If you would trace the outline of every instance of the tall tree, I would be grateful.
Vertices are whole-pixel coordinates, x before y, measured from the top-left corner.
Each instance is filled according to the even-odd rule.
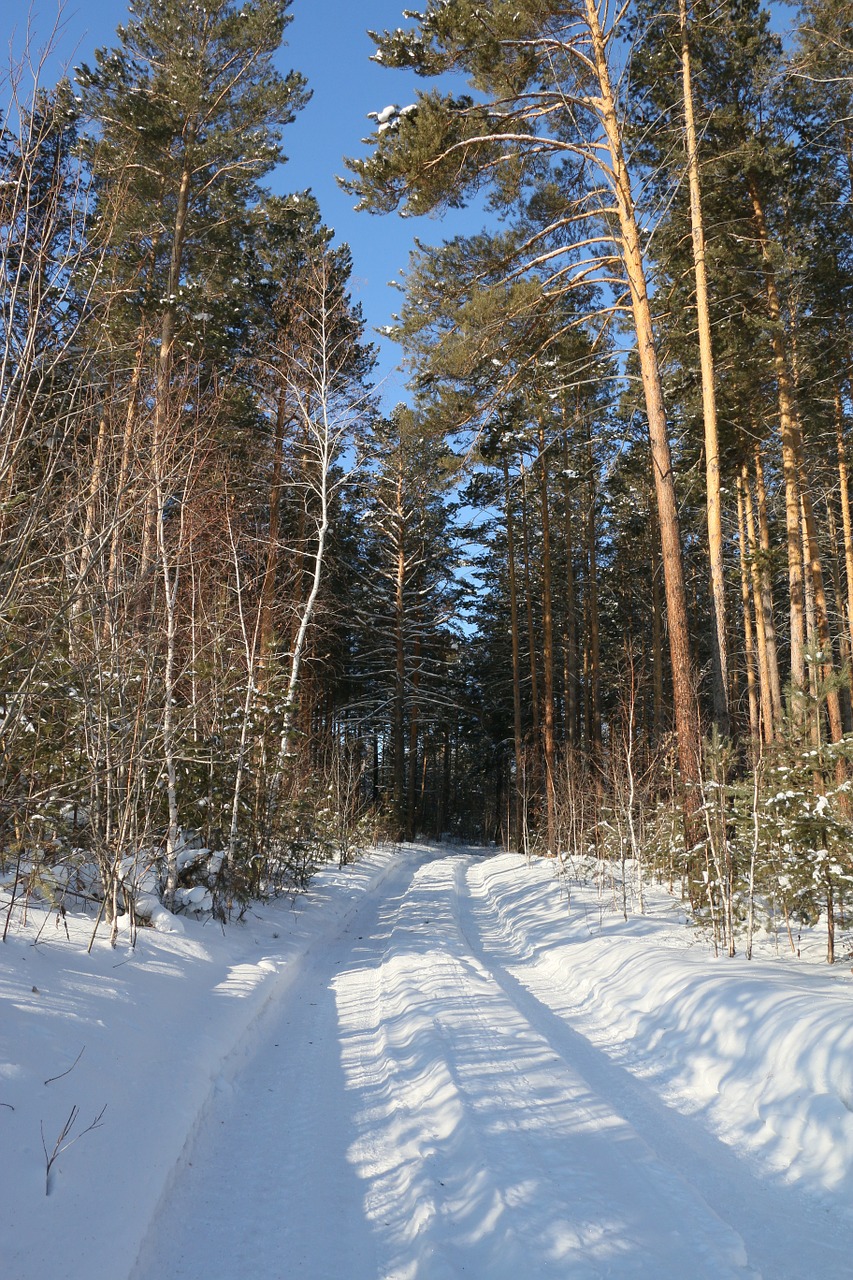
[[[414,838],[417,819],[417,762],[426,733],[445,722],[453,694],[445,688],[452,649],[451,625],[458,596],[454,573],[458,552],[447,497],[456,463],[442,438],[431,434],[420,417],[401,404],[386,418],[377,418],[364,441],[360,503],[365,534],[356,605],[360,622],[354,707],[386,742],[391,806],[397,831],[408,840]]]
[[[426,77],[453,69],[467,75],[479,98],[423,93],[412,107],[381,123],[370,159],[347,161],[354,176],[344,185],[360,197],[360,208],[384,212],[402,204],[409,214],[460,204],[470,192],[489,184],[503,202],[521,193],[532,175],[562,163],[585,177],[573,191],[565,184],[566,200],[547,232],[559,228],[565,247],[546,256],[552,264],[550,283],[555,288],[587,287],[596,271],[620,277],[634,325],[646,410],[662,545],[679,760],[687,788],[685,815],[696,808],[700,737],[696,684],[691,653],[675,482],[639,218],[624,141],[614,59],[620,18],[609,21],[593,0],[575,3],[516,4],[498,0],[483,5],[466,0],[452,5],[430,3],[411,29],[375,35],[382,65],[411,68]],[[519,244],[506,270],[516,272],[544,254],[541,233]]]
[[[225,339],[242,314],[240,291],[247,287],[242,268],[242,241],[259,196],[258,182],[282,159],[281,132],[307,98],[302,77],[293,72],[283,78],[273,64],[289,19],[290,0],[267,0],[242,8],[230,0],[188,10],[176,0],[144,0],[118,32],[119,47],[96,51],[94,68],[84,64],[77,70],[83,112],[95,126],[90,158],[98,185],[104,234],[136,286],[142,274],[148,325],[157,335],[157,360],[153,373],[152,460],[156,472],[170,421],[183,410],[171,393],[176,357],[203,339],[210,346],[214,318]],[[152,562],[158,510],[152,489],[143,536],[141,573],[144,578]],[[211,298],[219,296],[215,316]]]

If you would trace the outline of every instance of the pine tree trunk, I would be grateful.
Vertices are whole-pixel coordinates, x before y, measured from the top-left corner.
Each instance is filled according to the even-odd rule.
[[[174,907],[177,885],[177,856],[179,836],[179,815],[177,791],[177,740],[175,719],[177,652],[177,601],[180,578],[180,557],[183,541],[183,508],[182,504],[177,545],[171,554],[167,544],[166,523],[162,518],[157,521],[157,544],[164,589],[164,603],[166,627],[166,644],[163,668],[163,699],[162,744],[168,815],[165,847],[166,863],[166,879],[163,897],[164,905],[171,911]],[[166,497],[162,481],[162,473],[155,472],[155,493],[158,511],[162,511]]]
[[[599,10],[595,0],[584,0],[585,13],[593,50],[593,66],[600,94],[597,106],[607,138],[621,238],[621,253],[629,285],[640,369],[646,405],[661,542],[673,687],[674,714],[680,771],[684,788],[683,807],[687,851],[696,844],[701,832],[695,816],[701,803],[699,789],[701,746],[697,683],[691,652],[678,510],[663,394],[643,258],[630,180],[624,157],[621,132],[607,60],[607,48],[599,20]]]
[[[748,174],[747,179],[755,226],[764,264],[768,314],[772,327],[771,338],[774,367],[776,375],[785,499],[790,611],[791,680],[794,692],[794,723],[802,721],[802,709],[796,696],[805,692],[805,639],[803,563],[800,524],[799,472],[793,389],[779,297],[771,255],[764,211],[757,184],[753,176]]]
[[[679,0],[683,93],[685,116],[685,134],[689,188],[702,392],[706,474],[706,507],[711,586],[714,611],[716,644],[713,688],[715,721],[721,734],[729,735],[728,675],[721,494],[715,379],[707,280],[705,243],[699,172],[697,139],[694,115],[686,0]]]
[[[393,721],[393,803],[395,818],[401,838],[405,831],[405,721],[406,673],[405,650],[405,597],[406,561],[404,533],[403,488],[402,462],[397,484],[397,558],[395,584],[395,667]]]
[[[542,544],[543,669],[544,683],[544,750],[547,824],[547,851],[549,855],[557,855],[555,777],[556,760],[555,739],[554,672],[554,657],[552,599],[552,576],[546,443],[544,428],[539,427],[539,448]]]
[[[592,759],[596,767],[600,766],[602,759],[600,624],[599,609],[597,559],[596,483],[595,462],[591,438],[587,431],[588,499],[587,522],[587,555],[589,571],[588,586],[589,614],[589,650],[590,658],[589,681],[590,703],[589,743]]]
[[[811,582],[813,593],[817,646],[820,652],[820,667],[831,742],[840,742],[843,733],[840,700],[835,675],[833,651],[825,586],[816,522],[806,466],[802,424],[795,399],[794,408],[795,434],[804,537],[804,565]],[[798,385],[798,353],[796,339],[796,320],[792,324],[791,349],[792,369],[795,391]],[[843,781],[843,766],[838,780]]]
[[[756,442],[754,452],[759,543],[761,550],[761,562],[759,566],[760,594],[766,649],[766,654],[773,713],[774,738],[780,734],[783,716],[783,702],[777,650],[777,644],[770,567],[771,546],[766,492],[760,446]],[[746,491],[748,521],[750,517],[751,502],[749,484]]]
[[[810,705],[811,737],[813,746],[817,748],[821,745],[821,720],[818,699],[818,671],[815,659],[819,647],[817,634],[814,584],[808,552],[808,537],[805,519],[801,504],[801,533],[803,548],[804,576],[804,591],[807,649],[813,657],[807,664]]]
[[[523,738],[522,727],[520,653],[514,529],[508,461],[504,453],[502,460],[504,480],[508,567],[508,581],[510,600],[513,695],[513,715],[515,778],[513,792],[513,831],[516,847],[520,848],[522,828],[521,818],[523,766]]]
[[[576,587],[574,569],[574,555],[572,519],[571,482],[569,474],[568,438],[564,435],[563,445],[564,519],[564,538],[566,561],[566,589],[564,611],[565,731],[566,740],[573,745],[577,742],[578,691],[578,652]]]
[[[756,665],[755,644],[752,631],[750,579],[747,557],[744,500],[744,489],[748,476],[744,462],[737,478],[738,519],[741,589],[745,648],[745,662],[748,696],[750,731],[754,755],[760,742],[761,730],[755,672]],[[762,679],[762,705],[766,706],[769,699],[769,690],[764,691]],[[763,638],[759,622],[756,629]],[[760,616],[756,607],[757,622]]]
[[[418,690],[420,681],[421,647],[420,635],[416,635],[412,648],[411,679],[412,692],[410,701],[409,716],[408,783],[406,802],[406,838],[412,842],[416,837],[418,740],[419,733],[418,716]]]
[[[772,742],[777,738],[778,726],[771,678],[767,622],[767,612],[763,595],[763,583],[759,560],[748,467],[744,459],[739,477],[739,501],[743,503],[752,588],[758,655],[762,721],[764,730],[764,742]]]
[[[530,672],[531,682],[531,705],[533,740],[535,747],[535,757],[538,773],[539,757],[539,745],[541,741],[538,680],[537,648],[533,614],[533,595],[532,591],[525,469],[522,463],[520,470],[520,485],[522,529],[523,562]]]
[[[846,592],[845,609],[851,644],[853,646],[853,522],[851,522],[851,511],[849,489],[849,480],[843,431],[843,415],[840,389],[836,386],[834,397],[835,421],[840,495],[845,563]]]
[[[844,622],[845,604],[840,558],[838,552],[839,543],[837,521],[833,503],[830,494],[826,493],[825,498],[830,555],[830,568],[837,615],[841,621],[837,634],[839,650],[840,669],[845,682],[839,692],[842,718],[843,733],[853,732],[853,718],[851,710],[849,684],[850,662],[850,647],[848,630]]]
[[[817,534],[817,528],[811,496],[805,476],[802,472],[800,488],[803,519],[804,541],[804,561],[812,587],[814,603],[816,640],[820,656],[820,662],[831,742],[838,743],[843,735],[843,730],[839,696],[836,682],[826,594]]]
[[[652,594],[652,660],[653,694],[652,731],[654,742],[659,743],[665,729],[663,707],[664,703],[663,688],[663,641],[664,631],[663,606],[660,583],[659,533],[651,494],[649,510],[651,534],[650,541],[650,571]]]

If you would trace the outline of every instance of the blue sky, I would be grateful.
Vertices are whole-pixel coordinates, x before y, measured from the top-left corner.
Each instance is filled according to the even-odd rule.
[[[354,261],[353,294],[361,303],[370,329],[388,324],[402,301],[400,293],[388,285],[405,268],[414,235],[430,243],[480,226],[479,214],[454,213],[443,221],[355,214],[352,199],[339,189],[334,176],[344,171],[342,156],[367,154],[361,141],[373,128],[366,114],[393,102],[401,106],[414,100],[417,80],[411,73],[385,69],[368,60],[375,48],[365,33],[368,27],[379,30],[406,25],[402,9],[413,0],[294,0],[286,46],[279,57],[282,70],[296,68],[307,78],[314,97],[285,136],[288,164],[275,174],[271,185],[280,194],[310,187],[319,200],[324,219],[352,248]],[[63,11],[63,33],[47,70],[53,79],[65,65],[90,60],[95,47],[114,43],[115,28],[126,16],[126,0],[88,0],[83,4],[69,0]],[[405,397],[404,378],[396,368],[400,348],[375,334],[370,335],[380,348],[379,378],[386,407]],[[57,7],[48,0],[35,0],[32,23],[36,44],[43,43],[55,22]],[[26,0],[22,0],[18,35],[25,24]]]
[[[366,34],[367,28],[380,30],[408,24],[402,15],[404,7],[414,7],[411,0],[295,0],[286,53],[289,63],[307,76],[315,97],[291,129],[285,145],[290,159],[282,178],[295,187],[311,186],[319,201],[325,219],[353,249],[355,282],[368,320],[374,326],[387,324],[403,299],[399,291],[387,286],[406,266],[414,235],[430,243],[480,226],[480,215],[452,214],[442,221],[358,214],[352,210],[353,199],[338,188],[334,176],[343,172],[342,157],[368,154],[361,141],[374,127],[365,116],[393,102],[401,106],[413,101],[420,81],[411,73],[383,68],[369,60],[375,47]],[[404,381],[392,369],[399,356],[398,346],[383,340],[380,373],[386,378],[382,397],[391,404],[404,397]]]

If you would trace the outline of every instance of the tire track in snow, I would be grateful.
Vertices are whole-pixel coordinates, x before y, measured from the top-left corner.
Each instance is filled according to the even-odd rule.
[[[407,854],[370,901],[365,902],[340,933],[307,959],[267,1024],[267,1039],[221,1097],[185,1158],[151,1231],[133,1280],[231,1280],[239,1273],[261,1280],[534,1280],[557,1276],[575,1280],[755,1280],[759,1274],[704,1182],[695,1182],[670,1151],[680,1130],[659,1141],[657,1112],[640,1084],[607,1060],[523,984],[509,936],[485,890],[484,861],[436,850],[419,861]],[[780,1280],[785,1273],[767,1270],[763,1280]]]
[[[341,1069],[338,1021],[332,990],[333,977],[343,965],[375,965],[393,928],[396,901],[404,894],[412,873],[413,858],[406,853],[386,875],[377,891],[347,914],[336,937],[329,935],[296,961],[297,969],[274,1008],[266,1012],[263,1041],[253,1029],[245,1067],[231,1078],[223,1080],[186,1147],[149,1228],[132,1274],[133,1280],[230,1280],[245,1274],[255,1280],[357,1280],[378,1275],[373,1242],[363,1216],[363,1190],[345,1156],[352,1133],[352,1118]]]
[[[399,907],[396,926],[368,1000],[374,1016],[366,1023],[358,1014],[364,988],[355,975],[343,973],[336,980],[342,1028],[350,1028],[350,1053],[343,1066],[364,1100],[356,1125],[360,1135],[349,1153],[366,1185],[366,1213],[380,1242],[381,1276],[400,1280],[413,1276],[432,1280],[469,1275],[511,1280],[550,1276],[595,1277],[751,1277],[741,1242],[704,1204],[687,1183],[659,1162],[616,1111],[567,1065],[529,1021],[467,943],[459,911],[469,859],[448,857],[421,865]]]

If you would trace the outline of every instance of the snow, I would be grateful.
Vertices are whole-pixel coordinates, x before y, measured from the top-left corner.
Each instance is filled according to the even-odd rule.
[[[378,112],[368,114],[367,118],[375,120],[379,126],[386,125],[398,114],[398,108],[396,104],[390,104]]]
[[[804,934],[799,961],[768,933],[755,960],[714,958],[709,941],[662,888],[645,884],[646,915],[620,915],[621,895],[594,879],[566,890],[550,862],[485,851],[406,846],[373,851],[353,867],[320,872],[305,896],[253,907],[226,929],[188,914],[171,918],[179,931],[140,930],[136,947],[109,948],[103,928],[88,955],[92,917],[59,917],[31,905],[25,925],[16,910],[0,959],[0,1136],[0,1199],[7,1225],[0,1263],[3,1280],[39,1280],[54,1273],[72,1280],[232,1280],[237,1271],[261,1279],[423,1280],[630,1277],[775,1280],[847,1277],[853,1243],[853,1031],[850,965],[821,966]],[[45,1197],[45,1158],[75,1105],[77,1142],[58,1156]]]

